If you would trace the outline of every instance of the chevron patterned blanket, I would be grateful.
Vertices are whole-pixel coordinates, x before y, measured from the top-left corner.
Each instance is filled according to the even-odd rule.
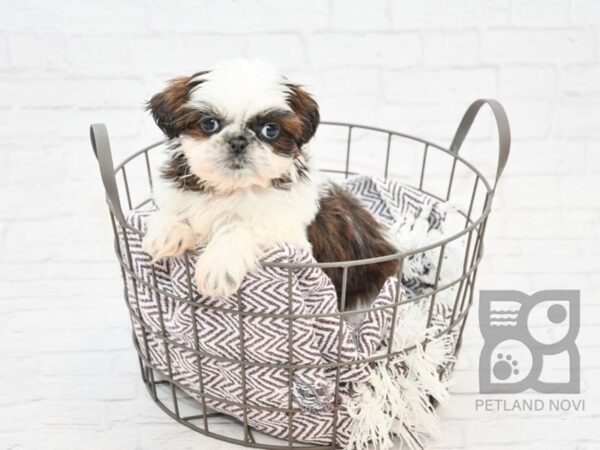
[[[204,398],[206,407],[241,420],[245,418],[250,427],[275,437],[329,446],[335,427],[338,446],[358,447],[367,442],[377,442],[380,448],[389,447],[395,435],[407,440],[431,431],[429,399],[432,394],[442,401],[446,391],[438,373],[451,366],[455,335],[447,335],[437,344],[428,344],[427,350],[397,358],[393,364],[378,363],[376,356],[386,353],[393,308],[383,308],[398,299],[407,299],[431,288],[430,272],[436,256],[424,254],[407,261],[401,283],[390,277],[373,302],[373,308],[357,326],[333,316],[313,316],[338,313],[336,292],[329,278],[318,268],[294,269],[291,280],[287,270],[268,266],[247,275],[242,285],[240,297],[211,298],[188,288],[191,279],[186,257],[168,258],[154,263],[141,249],[141,236],[128,230],[126,236],[136,280],[128,276],[126,284],[129,304],[135,315],[133,325],[138,347],[150,364],[176,382],[185,393],[196,399]],[[440,203],[415,189],[396,182],[358,176],[346,182],[345,187],[356,196],[390,232],[400,233],[424,225],[425,234],[442,230],[447,214]],[[448,323],[449,311],[445,301],[436,303],[432,328],[425,330],[427,310],[418,303],[409,303],[398,308],[394,348],[417,343]],[[264,255],[267,261],[293,263],[315,262],[312,255],[301,249],[281,244]],[[128,216],[128,224],[144,233],[151,210],[135,210]],[[383,392],[389,404],[369,409],[367,403]],[[338,346],[342,363],[356,363],[342,366],[338,373],[332,365],[338,362]],[[285,316],[290,313],[308,316],[289,321]],[[336,378],[339,382],[339,404],[335,404]],[[157,286],[163,293],[159,295],[147,285]],[[393,391],[404,393],[407,397],[392,395]],[[422,382],[428,376],[432,385]],[[291,362],[293,370],[286,368]]]

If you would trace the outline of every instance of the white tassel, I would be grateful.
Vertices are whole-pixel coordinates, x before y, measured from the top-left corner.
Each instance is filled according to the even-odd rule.
[[[430,396],[442,404],[448,400],[447,382],[440,380],[438,368],[452,362],[453,340],[448,334],[427,342],[425,348],[418,344],[436,330],[424,330],[428,310],[412,303],[401,307],[394,337],[394,348],[399,349],[416,345],[410,352],[400,355],[393,360],[394,365],[401,362],[408,369],[404,373],[390,367],[386,360],[379,362],[377,368],[373,370],[367,383],[361,383],[356,387],[357,395],[345,399],[345,405],[352,420],[349,439],[346,448],[367,449],[371,444],[375,449],[388,450],[399,444],[411,450],[421,449],[425,439],[437,436],[440,428],[440,422],[435,410],[432,408]]]

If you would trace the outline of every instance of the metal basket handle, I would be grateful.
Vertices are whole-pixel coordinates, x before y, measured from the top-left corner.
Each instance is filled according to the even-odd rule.
[[[494,191],[505,167],[510,153],[511,137],[508,119],[505,110],[499,102],[493,99],[478,99],[471,104],[465,112],[452,141],[450,148],[451,153],[458,154],[463,142],[471,127],[473,122],[481,107],[485,104],[489,105],[494,115],[497,124],[499,143],[499,152],[498,163],[494,185]]]
[[[90,137],[94,153],[98,162],[102,180],[105,190],[108,204],[110,210],[120,224],[125,224],[124,215],[121,206],[118,189],[116,182],[109,138],[106,126],[103,124],[94,124],[90,126]]]

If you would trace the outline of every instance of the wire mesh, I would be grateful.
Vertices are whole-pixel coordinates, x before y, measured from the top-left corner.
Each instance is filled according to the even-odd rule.
[[[456,189],[455,179],[458,167],[466,171],[474,181],[467,193],[468,204],[456,211],[464,218],[464,228],[455,234],[421,248],[366,260],[331,263],[308,263],[300,264],[267,262],[263,264],[285,270],[289,281],[287,313],[248,312],[244,310],[239,291],[235,310],[216,305],[202,305],[202,309],[226,312],[237,318],[240,345],[239,358],[229,358],[209,353],[200,347],[195,317],[199,306],[195,299],[190,256],[185,254],[187,286],[187,296],[180,297],[160,288],[153,268],[149,281],[135,272],[128,236],[144,234],[124,220],[128,212],[152,202],[151,191],[153,185],[151,156],[163,143],[156,143],[135,153],[113,168],[108,137],[97,130],[92,132],[92,140],[101,168],[114,235],[114,247],[124,281],[124,295],[132,324],[134,345],[138,355],[142,379],[152,398],[162,410],[177,421],[202,434],[248,447],[272,449],[338,449],[338,417],[340,409],[340,370],[346,367],[393,359],[414,349],[416,344],[405,348],[394,348],[394,335],[399,307],[414,302],[429,302],[426,327],[431,324],[436,298],[440,292],[455,289],[450,318],[438,335],[426,339],[431,339],[458,330],[458,350],[472,301],[477,271],[483,253],[483,238],[495,188],[478,169],[460,156],[458,151],[470,124],[457,130],[458,141],[449,149],[419,138],[385,129],[337,122],[323,122],[321,126],[345,130],[345,159],[342,170],[332,167],[323,172],[342,175],[345,179],[356,172],[350,171],[353,141],[362,130],[383,134],[385,161],[381,174],[385,178],[393,176],[393,165],[389,163],[397,141],[406,140],[417,143],[421,149],[420,168],[413,182],[415,188],[441,201],[452,200]],[[338,328],[336,361],[313,364],[295,362],[292,341],[296,320],[330,317],[342,321],[352,315],[383,309],[391,311],[392,319],[387,340],[389,344],[386,352],[350,362],[342,361],[342,326]],[[397,281],[401,283],[404,264],[407,258],[432,250],[438,252],[435,280],[430,290],[410,298],[400,298],[398,288],[393,304],[350,311],[344,309],[349,267],[399,260]],[[295,370],[324,367],[335,371],[335,396],[330,445],[309,445],[293,441],[294,416],[300,411],[294,406],[292,384]],[[292,278],[295,271],[306,267],[337,268],[343,272],[340,311],[331,313],[295,314],[292,305]],[[288,324],[287,363],[272,363],[247,360],[245,356],[245,317],[285,319]],[[287,370],[288,377],[287,402],[280,407],[269,407],[248,401],[246,373],[254,367],[269,367]],[[237,365],[241,373],[242,395],[239,401],[215,396],[206,392],[203,366],[209,359]],[[282,412],[288,416],[287,440],[261,442],[247,419],[249,410]],[[171,336],[165,326],[164,315],[174,304],[189,309],[192,319],[192,345],[184,343]],[[441,196],[424,188],[429,160],[435,151],[451,156],[451,169]],[[171,356],[175,351],[186,351],[194,354],[197,386],[183,385],[172,365]],[[461,274],[453,279],[440,282],[446,248],[456,242],[464,243]],[[129,169],[132,163],[142,161],[143,174],[135,180],[145,183],[148,196],[136,203],[131,195]],[[158,327],[146,321],[140,304],[138,292],[141,288],[149,291],[156,304],[159,321]],[[218,402],[240,408],[242,421],[212,410],[206,405],[210,402]],[[149,337],[162,343],[166,361],[166,369],[153,360],[148,343]],[[240,425],[242,436],[236,437],[217,431],[225,419]],[[501,155],[496,181],[503,168]],[[212,423],[217,423],[217,429],[212,429]],[[117,187],[119,178],[123,185]]]

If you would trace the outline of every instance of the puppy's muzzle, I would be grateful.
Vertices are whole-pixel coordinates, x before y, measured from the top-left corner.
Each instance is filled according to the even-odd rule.
[[[247,137],[243,135],[238,135],[231,137],[228,141],[231,153],[236,156],[240,156],[244,154],[247,147],[249,143],[249,141]]]

